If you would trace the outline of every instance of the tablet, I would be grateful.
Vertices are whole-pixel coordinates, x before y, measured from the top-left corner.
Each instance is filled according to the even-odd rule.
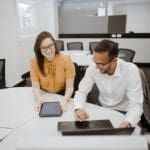
[[[41,107],[41,109],[39,115],[41,117],[50,117],[61,116],[62,112],[60,102],[44,102]]]

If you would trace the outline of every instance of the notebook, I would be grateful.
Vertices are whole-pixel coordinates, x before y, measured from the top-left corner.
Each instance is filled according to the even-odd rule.
[[[41,117],[50,117],[57,116],[61,116],[62,112],[60,104],[60,102],[44,102],[41,107],[41,109],[39,115]]]
[[[58,130],[62,132],[63,135],[127,135],[132,133],[134,129],[133,127],[131,128],[113,128],[113,126],[110,120],[94,120],[90,121],[86,121],[84,122],[74,121],[58,122]]]

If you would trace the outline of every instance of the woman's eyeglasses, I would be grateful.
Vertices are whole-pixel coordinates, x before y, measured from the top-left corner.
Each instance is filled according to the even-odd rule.
[[[52,51],[54,47],[54,43],[50,44],[46,47],[42,47],[41,50],[42,53],[45,53],[49,51],[50,49]]]

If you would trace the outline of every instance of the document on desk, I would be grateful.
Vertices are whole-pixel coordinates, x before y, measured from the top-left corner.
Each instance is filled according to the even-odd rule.
[[[12,128],[4,127],[0,127],[0,141],[2,141],[12,130]]]

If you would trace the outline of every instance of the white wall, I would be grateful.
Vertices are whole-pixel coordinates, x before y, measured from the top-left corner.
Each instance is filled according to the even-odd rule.
[[[40,11],[39,9],[40,13],[40,31],[44,31],[45,30],[51,32],[54,37],[57,38],[58,36],[58,22],[57,24],[58,20],[57,5],[57,1],[55,0],[40,0]]]
[[[34,56],[33,49],[34,42],[36,37],[38,33],[34,35],[24,36],[20,36],[19,31],[18,19],[17,12],[16,1],[14,0],[0,0],[0,58],[5,58],[6,60],[6,84],[8,87],[12,86],[21,81],[21,75],[26,72],[29,71],[29,65],[30,59]],[[39,32],[46,30],[50,32],[56,37],[57,37],[58,29],[57,31],[57,26],[55,26],[57,19],[56,20],[57,12],[55,15],[56,7],[56,1],[54,0],[40,0],[40,8],[39,13],[40,27]]]
[[[0,39],[0,57],[6,58],[6,77],[7,85],[9,85],[18,80],[19,78],[20,80],[20,75],[18,71],[18,68],[20,68],[20,61],[18,58],[18,36],[17,21],[16,12],[14,2],[13,0],[4,0],[0,1]],[[17,73],[14,73],[15,72]]]
[[[109,6],[109,15],[118,15],[125,14],[127,15],[126,28],[126,32],[128,33],[129,31],[138,32],[136,33],[145,32],[150,32],[150,21],[149,17],[150,11],[150,1],[142,1],[140,2],[130,1],[130,3],[126,1],[122,1],[114,3],[113,4],[113,0],[112,2],[110,2],[108,6]]]
[[[138,4],[129,5],[127,8],[127,33],[128,31],[141,32],[150,32],[150,3],[141,3],[140,5]]]

